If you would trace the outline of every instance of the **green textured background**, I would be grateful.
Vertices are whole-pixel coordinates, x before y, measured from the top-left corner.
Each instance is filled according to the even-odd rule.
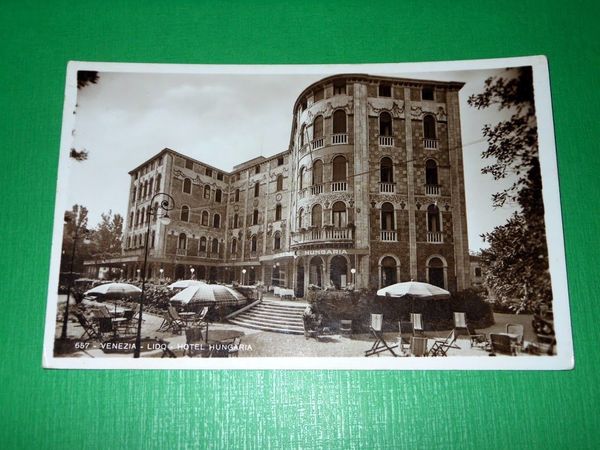
[[[485,7],[478,1],[381,2],[377,8],[364,2],[220,2],[164,1],[129,2],[80,0],[75,2],[0,1],[1,112],[0,127],[0,187],[2,192],[0,282],[0,446],[4,448],[170,448],[195,446],[217,448],[399,448],[599,448],[599,352],[597,252],[599,246],[598,147],[599,73],[598,2],[519,1],[491,2]],[[72,371],[49,371],[40,367],[65,72],[67,60],[182,63],[319,63],[398,62],[519,56],[534,54],[547,54],[550,65],[577,367],[571,372],[362,372]]]

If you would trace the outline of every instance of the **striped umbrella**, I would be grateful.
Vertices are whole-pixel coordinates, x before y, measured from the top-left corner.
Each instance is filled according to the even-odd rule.
[[[182,305],[192,304],[192,303],[216,305],[235,305],[244,303],[246,299],[242,294],[231,288],[223,285],[201,284],[200,285],[192,286],[186,288],[171,298],[171,303],[178,303]]]
[[[184,289],[191,286],[196,286],[206,284],[205,282],[197,280],[179,280],[169,285],[168,288],[173,289]]]
[[[116,298],[136,294],[141,292],[141,289],[133,285],[126,283],[107,283],[95,287],[85,292],[84,295],[109,297]]]

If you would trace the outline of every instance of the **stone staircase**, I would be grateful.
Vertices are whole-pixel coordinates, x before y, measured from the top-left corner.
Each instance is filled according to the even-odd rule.
[[[265,300],[260,303],[234,317],[228,319],[230,323],[249,328],[257,329],[274,332],[290,334],[303,334],[304,330],[302,317],[303,312],[307,305],[306,303],[275,300]]]

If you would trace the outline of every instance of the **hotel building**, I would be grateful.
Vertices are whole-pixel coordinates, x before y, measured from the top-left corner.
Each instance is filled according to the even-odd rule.
[[[122,255],[100,264],[120,268],[126,278],[139,278],[143,260],[148,208],[155,193],[166,192],[176,201],[168,226],[151,218],[147,278],[193,278],[248,284],[259,282],[291,288],[301,298],[309,285],[344,287],[352,283],[357,288],[377,288],[404,280],[426,281],[454,292],[470,286],[470,267],[468,247],[458,92],[463,83],[428,81],[354,74],[329,76],[305,88],[294,105],[289,149],[272,156],[252,159],[225,171],[167,148],[129,172],[131,179]],[[98,270],[97,263],[89,262],[90,273]]]

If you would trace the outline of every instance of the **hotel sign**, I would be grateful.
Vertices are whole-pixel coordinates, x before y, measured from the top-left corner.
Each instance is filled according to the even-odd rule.
[[[349,253],[347,249],[316,249],[314,250],[298,250],[296,253],[297,256],[303,256],[324,255],[345,255]]]

